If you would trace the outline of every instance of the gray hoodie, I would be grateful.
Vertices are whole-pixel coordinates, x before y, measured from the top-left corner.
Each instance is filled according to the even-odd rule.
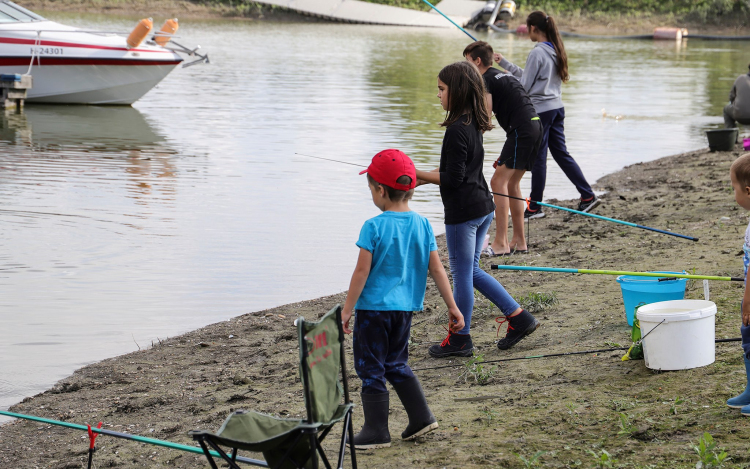
[[[505,58],[498,64],[503,68],[518,78],[528,93],[537,114],[564,107],[561,98],[561,90],[562,80],[557,72],[556,51],[548,44],[538,43],[528,56],[525,69],[520,68]]]

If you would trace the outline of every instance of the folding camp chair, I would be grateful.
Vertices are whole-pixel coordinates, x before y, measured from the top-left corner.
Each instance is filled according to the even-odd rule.
[[[317,469],[319,456],[327,469],[331,466],[320,444],[338,421],[343,420],[343,429],[339,446],[337,468],[343,468],[347,430],[351,440],[353,435],[351,416],[353,405],[350,400],[345,366],[344,335],[341,319],[341,306],[337,305],[317,322],[307,322],[301,317],[297,320],[300,360],[300,374],[303,387],[307,419],[293,419],[279,418],[255,412],[239,411],[232,413],[217,432],[195,431],[188,432],[201,446],[212,468],[218,469],[208,447],[214,450],[234,469],[239,469],[236,459],[238,450],[262,452],[266,463],[253,465],[282,469]],[[352,468],[357,469],[355,452],[353,446],[350,450]],[[220,446],[232,448],[230,455]],[[342,377],[343,387],[339,381],[339,369]],[[345,403],[341,405],[342,391]]]

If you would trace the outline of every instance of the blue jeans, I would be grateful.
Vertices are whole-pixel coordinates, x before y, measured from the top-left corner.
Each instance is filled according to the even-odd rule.
[[[361,392],[365,394],[379,394],[388,392],[385,384],[386,380],[392,384],[402,382],[415,376],[408,364],[408,343],[413,312],[407,311],[386,311],[356,310],[353,335],[353,350],[355,370],[362,383]]]
[[[531,190],[530,198],[534,201],[543,201],[543,194],[546,184],[547,162],[548,149],[555,161],[567,177],[575,186],[583,199],[589,199],[595,195],[591,187],[585,178],[579,166],[567,150],[564,132],[564,124],[565,112],[563,108],[538,113],[543,126],[543,132],[539,152],[534,163],[532,171]],[[540,207],[532,202],[530,206],[531,210],[537,211]]]
[[[744,326],[741,321],[740,327],[741,339],[741,345],[743,350],[743,354],[746,358],[750,359],[750,326]],[[743,302],[741,302],[740,309],[740,318],[742,315]]]
[[[474,293],[475,289],[498,307],[505,316],[510,315],[520,307],[497,280],[479,267],[479,260],[484,238],[494,218],[494,211],[488,215],[459,224],[446,225],[446,238],[449,255],[450,268],[453,277],[454,299],[465,319],[465,327],[458,333],[463,334],[469,334],[474,302]]]

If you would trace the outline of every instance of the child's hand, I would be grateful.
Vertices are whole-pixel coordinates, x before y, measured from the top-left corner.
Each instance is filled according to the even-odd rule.
[[[349,325],[350,320],[352,316],[352,310],[348,310],[344,309],[341,314],[342,320],[343,329],[346,334],[350,334],[353,332]]]
[[[449,308],[449,327],[452,332],[457,332],[461,330],[465,327],[465,323],[464,318],[460,311],[457,307],[455,308]]]
[[[742,322],[744,326],[750,326],[750,305],[747,301],[743,301],[742,306]]]
[[[494,61],[499,64],[503,59],[504,58],[502,54],[498,53],[494,53],[493,56]]]

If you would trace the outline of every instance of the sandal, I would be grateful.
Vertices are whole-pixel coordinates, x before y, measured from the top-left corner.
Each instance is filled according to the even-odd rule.
[[[509,256],[513,254],[513,252],[501,253],[495,253],[491,246],[488,246],[480,253],[488,257],[500,257]]]

